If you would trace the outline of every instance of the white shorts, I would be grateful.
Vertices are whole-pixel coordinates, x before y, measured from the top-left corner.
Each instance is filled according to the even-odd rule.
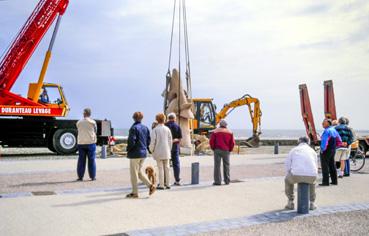
[[[348,148],[338,148],[336,151],[335,157],[335,161],[338,162],[342,160],[348,160],[351,152],[351,148],[350,147]]]

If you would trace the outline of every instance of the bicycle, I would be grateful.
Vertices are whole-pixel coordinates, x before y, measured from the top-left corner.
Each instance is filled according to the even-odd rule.
[[[363,168],[365,164],[365,153],[358,147],[356,151],[352,154],[354,155],[350,155],[350,170],[354,172],[357,172]]]

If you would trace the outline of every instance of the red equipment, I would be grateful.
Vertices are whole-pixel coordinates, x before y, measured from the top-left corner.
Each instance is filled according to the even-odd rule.
[[[324,110],[325,118],[335,120],[337,119],[335,102],[335,98],[334,93],[333,84],[332,80],[327,80],[329,81],[324,81]]]
[[[301,108],[301,112],[305,126],[306,132],[312,144],[317,145],[318,145],[318,136],[315,127],[313,115],[310,102],[308,91],[306,84],[301,84],[300,86],[299,84],[300,98]]]
[[[47,63],[44,63],[44,67],[39,79],[39,83],[30,85],[29,94],[36,96],[36,99],[32,99],[31,97],[25,98],[10,91],[15,82],[41,40],[55,19],[57,15],[62,16],[68,6],[69,0],[41,0],[38,4],[35,9],[22,28],[20,32],[7,51],[0,64],[0,115],[36,116],[65,116],[68,109],[57,104],[43,104],[37,101],[41,88],[48,86],[43,84],[43,77],[46,71]],[[54,37],[53,35],[52,43],[50,43],[49,54],[46,61],[50,58],[50,54]],[[54,85],[49,87],[55,87]],[[60,91],[61,89],[57,86]]]

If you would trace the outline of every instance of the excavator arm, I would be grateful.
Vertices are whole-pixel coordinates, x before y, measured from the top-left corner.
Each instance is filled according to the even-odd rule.
[[[224,105],[220,112],[216,114],[216,123],[218,124],[221,119],[223,119],[231,113],[235,108],[246,105],[248,106],[250,116],[252,123],[253,129],[253,136],[246,141],[246,145],[253,147],[258,146],[260,139],[259,141],[259,136],[261,133],[260,129],[261,123],[261,119],[262,113],[260,107],[260,102],[258,99],[246,94],[240,98],[233,101]]]

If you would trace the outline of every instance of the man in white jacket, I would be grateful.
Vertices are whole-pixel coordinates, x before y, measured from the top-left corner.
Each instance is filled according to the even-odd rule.
[[[170,176],[169,175],[169,159],[171,158],[172,138],[171,130],[166,126],[164,124],[166,118],[163,113],[156,114],[156,120],[158,124],[156,126],[151,133],[151,138],[150,149],[152,153],[153,158],[157,161],[159,172],[159,186],[156,188],[159,190],[170,189],[169,180]]]
[[[294,183],[306,183],[310,184],[310,210],[317,209],[314,203],[316,198],[315,189],[315,185],[317,178],[318,173],[317,164],[317,153],[308,145],[309,139],[306,137],[300,137],[299,140],[299,145],[290,151],[287,158],[285,162],[286,171],[285,184],[285,193],[288,199],[288,203],[285,208],[290,210],[294,209]]]

